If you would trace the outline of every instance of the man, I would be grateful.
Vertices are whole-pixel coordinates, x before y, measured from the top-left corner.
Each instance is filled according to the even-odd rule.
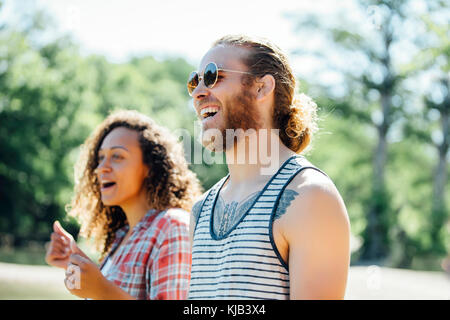
[[[344,299],[350,256],[349,244],[350,226],[344,202],[330,178],[298,154],[307,147],[315,130],[316,104],[306,96],[295,94],[295,79],[286,57],[279,48],[266,40],[240,36],[226,36],[216,41],[202,59],[197,73],[192,73],[188,82],[188,89],[202,125],[204,144],[213,150],[225,152],[229,174],[204,194],[201,200],[194,205],[191,221],[192,265],[189,299]]]

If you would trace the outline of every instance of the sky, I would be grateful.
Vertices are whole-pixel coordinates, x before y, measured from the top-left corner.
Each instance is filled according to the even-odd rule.
[[[377,27],[377,12],[372,12],[369,6],[366,11],[356,10],[356,0],[229,0],[225,1],[203,0],[188,1],[182,0],[3,0],[5,4],[0,13],[0,20],[5,17],[11,21],[20,18],[20,14],[27,10],[44,9],[56,21],[54,33],[59,34],[69,33],[79,45],[82,54],[101,54],[112,62],[125,62],[132,56],[152,55],[156,58],[181,57],[196,67],[215,40],[226,34],[241,33],[265,37],[271,40],[287,53],[294,73],[299,79],[328,85],[342,82],[340,76],[325,64],[343,65],[361,71],[365,63],[335,53],[335,50],[317,36],[307,35],[300,36],[295,30],[295,21],[286,17],[287,13],[301,16],[308,12],[318,13],[322,23],[330,22],[332,18],[340,15],[345,22],[363,32]],[[393,52],[397,61],[406,62],[414,51],[410,46],[398,46]],[[326,50],[326,63],[310,53],[315,50]],[[410,3],[419,11],[423,10],[424,1],[414,1]],[[303,49],[306,54],[292,54],[296,49]],[[415,32],[413,24],[411,34]]]
[[[129,56],[150,54],[156,57],[181,56],[193,65],[197,65],[212,43],[217,39],[226,34],[241,33],[265,37],[271,40],[288,53],[302,45],[313,43],[314,39],[301,40],[294,32],[294,23],[285,17],[285,13],[302,12],[312,10],[324,14],[329,13],[336,9],[336,3],[331,0],[229,0],[225,1],[201,0],[190,1],[182,0],[24,0],[17,2],[6,0],[4,10],[8,16],[26,6],[44,9],[57,21],[57,33],[70,33],[79,44],[82,52],[88,54],[93,53],[105,55],[111,62],[125,62]],[[310,69],[315,62],[309,57],[292,57],[291,62],[295,71]],[[339,0],[339,7],[351,6],[354,1],[348,0]]]
[[[125,62],[132,56],[151,55],[156,58],[181,57],[196,67],[215,40],[226,34],[241,33],[265,37],[271,40],[287,53],[293,70],[298,79],[301,91],[303,83],[316,83],[333,86],[335,96],[346,94],[341,74],[328,67],[327,63],[343,66],[351,69],[355,74],[367,67],[370,62],[351,57],[336,54],[336,50],[318,36],[308,34],[300,36],[295,30],[295,22],[291,19],[287,19],[286,14],[301,16],[309,12],[317,13],[322,23],[328,23],[338,16],[347,24],[361,34],[371,34],[377,26],[381,11],[372,11],[375,7],[368,7],[365,12],[356,7],[356,0],[228,0],[224,1],[204,0],[188,1],[181,0],[3,0],[5,4],[0,13],[0,19],[5,18],[10,21],[20,19],[21,13],[43,8],[56,21],[54,34],[70,34],[79,45],[82,54],[101,54],[112,62]],[[416,50],[406,39],[394,48],[391,53],[397,62],[407,63]],[[420,80],[421,86],[417,87],[417,80],[411,81],[413,90],[428,91],[434,81],[432,76],[424,75]],[[423,12],[425,8],[425,1],[412,1],[409,7],[412,11]],[[403,32],[410,35],[420,32],[415,24],[405,25]],[[325,60],[311,54],[315,49],[327,54]],[[441,21],[448,21],[449,10],[444,10]],[[293,50],[303,49],[306,54],[294,54]],[[369,65],[372,75],[381,72]]]
[[[189,61],[198,62],[203,54],[207,51],[213,41],[223,35],[233,33],[243,33],[262,36],[272,39],[280,46],[288,50],[298,41],[292,31],[292,23],[283,17],[283,13],[304,7],[308,1],[276,0],[278,1],[250,0],[207,1],[203,0],[188,1],[184,0],[130,0],[126,1],[122,0],[36,0],[39,6],[47,8],[57,19],[63,30],[71,31],[87,50],[102,53],[115,60],[122,60],[132,53],[152,52],[156,54],[167,54],[182,55]],[[318,8],[326,9],[330,1],[318,0],[323,3]]]

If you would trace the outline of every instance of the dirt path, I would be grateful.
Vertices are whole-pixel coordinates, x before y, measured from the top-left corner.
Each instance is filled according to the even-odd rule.
[[[386,268],[373,266],[366,267],[356,266],[350,268],[346,294],[346,299],[429,299],[450,300],[450,278],[442,272],[428,272]],[[77,298],[68,293],[63,284],[64,270],[45,266],[35,266],[0,263],[0,299],[73,299]]]
[[[450,300],[450,278],[443,272],[437,272],[417,271],[401,269],[397,269],[373,266],[365,267],[350,267],[350,270],[346,294],[346,299],[371,299],[375,300],[382,299],[392,300],[403,299],[409,300],[422,299],[426,300],[431,299],[446,300]]]
[[[64,270],[47,266],[37,266],[3,263],[0,262],[0,299],[40,299],[44,300],[51,299],[78,299],[77,297],[70,294],[66,289],[63,283],[64,275]]]

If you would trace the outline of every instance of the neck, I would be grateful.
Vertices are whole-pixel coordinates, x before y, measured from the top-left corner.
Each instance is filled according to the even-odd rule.
[[[141,191],[141,193],[135,198],[128,201],[120,205],[126,216],[129,226],[129,230],[131,231],[146,214],[151,208],[148,203],[146,197],[145,192]]]
[[[230,175],[230,179],[229,184],[240,184],[250,180],[254,183],[265,181],[276,172],[284,161],[296,154],[284,145],[281,141],[276,131],[265,129],[259,129],[252,134],[240,136],[237,142],[225,152],[227,164]]]

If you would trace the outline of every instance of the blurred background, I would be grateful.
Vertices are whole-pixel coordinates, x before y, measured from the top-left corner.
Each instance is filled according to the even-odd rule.
[[[450,7],[448,1],[430,0],[388,0],[246,1],[229,0],[226,4],[207,1],[150,1],[0,0],[0,299],[71,299],[62,283],[63,271],[45,266],[44,256],[53,221],[57,219],[76,237],[79,231],[77,222],[66,217],[65,205],[70,202],[73,186],[73,168],[80,146],[90,133],[113,109],[137,109],[173,130],[184,128],[191,132],[194,145],[195,114],[185,84],[188,75],[197,65],[214,40],[228,33],[243,33],[267,37],[287,52],[299,83],[299,91],[311,96],[319,105],[320,129],[305,157],[332,177],[346,204],[352,227],[352,254],[347,299],[450,299],[449,273],[450,237],[449,145],[450,81]],[[206,190],[227,173],[226,165],[191,164],[191,169],[196,172]],[[88,248],[88,239],[78,239],[94,259],[98,256]]]

